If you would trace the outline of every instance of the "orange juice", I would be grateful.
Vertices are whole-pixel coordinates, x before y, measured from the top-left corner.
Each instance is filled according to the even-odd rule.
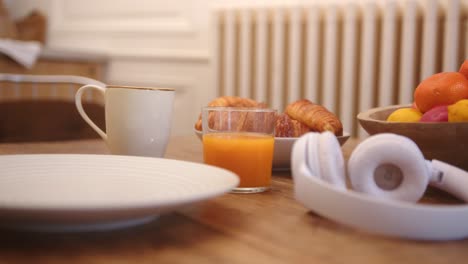
[[[242,188],[257,187],[267,187],[270,185],[274,144],[274,139],[273,135],[260,134],[254,133],[214,133],[212,134],[204,134],[203,139],[204,162],[208,164],[224,168],[234,172],[240,177],[240,183],[238,187]]]

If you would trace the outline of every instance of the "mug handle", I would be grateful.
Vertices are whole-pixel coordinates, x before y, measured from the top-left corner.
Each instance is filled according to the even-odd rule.
[[[82,117],[104,140],[107,140],[107,136],[105,132],[98,127],[89,117],[84,110],[82,104],[82,94],[87,90],[95,89],[102,93],[104,96],[106,88],[94,85],[86,85],[81,87],[80,87],[76,93],[75,98],[75,103],[78,111]]]

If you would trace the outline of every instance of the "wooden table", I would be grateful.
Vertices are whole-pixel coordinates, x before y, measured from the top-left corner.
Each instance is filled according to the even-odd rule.
[[[132,228],[108,232],[61,234],[31,233],[6,230],[0,231],[0,263],[259,263],[450,263],[468,263],[468,240],[445,242],[422,242],[388,238],[369,234],[339,225],[311,212],[293,199],[291,174],[287,172],[274,172],[272,190],[258,194],[227,194],[182,211],[165,215],[152,223]],[[100,140],[84,140],[55,143],[0,144],[0,154],[27,153],[108,153],[105,144]],[[167,157],[198,162],[202,161],[202,145],[195,136],[173,138],[168,147]],[[356,144],[357,140],[349,140],[343,148],[346,158]],[[445,198],[441,193],[431,193],[432,199]]]

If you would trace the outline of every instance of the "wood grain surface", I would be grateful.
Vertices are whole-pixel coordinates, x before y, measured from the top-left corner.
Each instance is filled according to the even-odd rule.
[[[109,232],[57,234],[19,232],[10,230],[0,230],[0,263],[214,263],[428,263],[466,263],[468,256],[468,240],[444,242],[425,242],[397,239],[373,235],[339,225],[309,211],[294,200],[290,171],[274,172],[272,190],[258,194],[228,194],[179,211],[161,216],[158,220],[142,226]],[[90,153],[107,154],[106,145],[100,140],[82,140],[76,141],[45,143],[0,144],[0,154],[37,153]],[[165,157],[198,162],[202,162],[202,147],[200,141],[194,136],[172,138]],[[432,189],[426,196],[425,200],[438,202],[453,201],[452,197]],[[342,148],[346,159],[359,141],[351,138]]]

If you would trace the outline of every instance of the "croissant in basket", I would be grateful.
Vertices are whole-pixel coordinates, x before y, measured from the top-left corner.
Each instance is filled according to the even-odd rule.
[[[258,107],[265,108],[266,106],[265,104],[257,102],[254,100],[248,98],[244,98],[235,96],[223,96],[217,98],[210,102],[209,102],[208,106],[213,107],[217,106],[222,107]],[[194,126],[196,130],[202,131],[202,119],[200,114],[198,119]],[[212,124],[214,117],[210,117],[209,123],[211,128],[212,127],[222,128],[222,124]],[[240,116],[236,118],[242,119],[244,120],[237,123],[241,126],[245,123],[247,116]]]
[[[275,132],[275,137],[298,137],[308,132],[313,131],[308,126],[296,120],[290,118],[286,113],[282,113],[282,114],[277,115],[276,121]]]
[[[311,131],[315,131],[320,132],[329,131],[333,133],[337,136],[342,136],[343,132],[342,122],[332,113],[322,106],[314,103],[306,99],[301,99],[290,104],[286,107],[285,112],[292,120],[296,120],[301,123],[307,126]]]
[[[305,98],[294,102],[290,104],[286,107],[285,112],[276,116],[275,129],[275,137],[298,137],[308,132],[313,131],[319,132],[330,131],[337,136],[341,136],[343,132],[342,124],[338,118],[324,107],[313,103]],[[248,98],[244,98],[233,96],[223,96],[215,99],[208,104],[208,106],[241,107],[259,107],[264,108],[268,106]],[[255,121],[246,114],[240,114],[234,118],[238,119],[239,130],[244,126],[250,125]],[[214,124],[215,117],[210,115],[208,123],[210,127],[222,129],[225,124]],[[195,129],[201,131],[202,127],[201,114],[195,124]]]

